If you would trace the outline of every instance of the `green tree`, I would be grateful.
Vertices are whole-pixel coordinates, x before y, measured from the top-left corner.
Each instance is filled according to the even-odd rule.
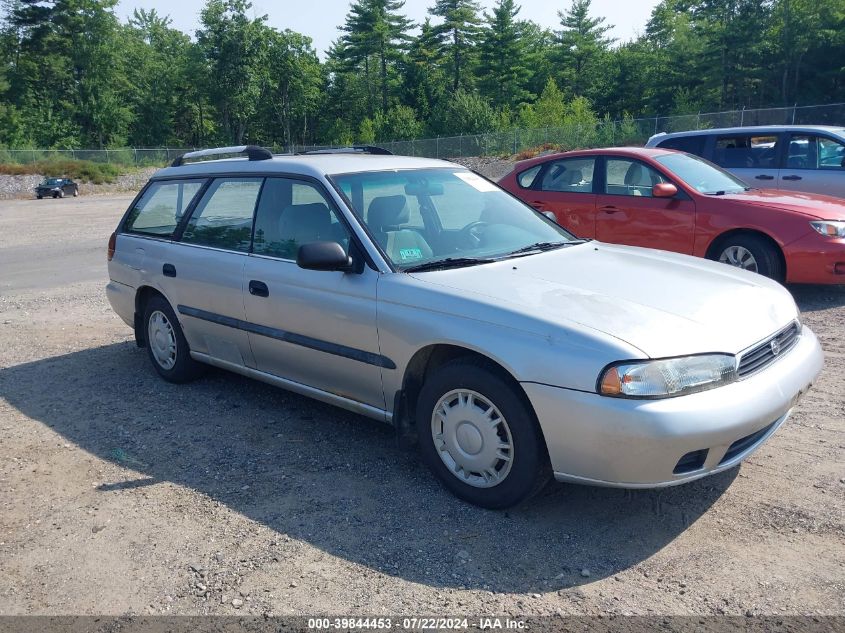
[[[374,140],[383,141],[409,140],[421,137],[423,130],[423,125],[417,118],[415,111],[410,107],[403,105],[393,107],[385,113],[378,112],[373,122],[375,131]]]
[[[589,95],[594,87],[600,72],[599,65],[605,56],[613,39],[605,35],[613,26],[606,25],[604,17],[590,17],[591,0],[573,0],[569,10],[557,12],[563,28],[558,34],[558,43],[557,60],[562,70],[560,76],[564,85],[570,88],[575,95]]]
[[[242,144],[247,134],[248,125],[253,122],[257,112],[266,69],[269,33],[265,16],[250,18],[247,14],[253,5],[245,0],[208,0],[200,15],[202,28],[197,31],[197,41],[206,59],[207,71],[214,80],[207,82],[210,100],[214,105],[225,136],[230,141],[236,144]]]
[[[496,0],[492,14],[484,13],[487,25],[482,31],[479,49],[479,65],[478,69],[479,83],[482,93],[488,96],[495,107],[515,106],[534,97],[525,87],[532,73],[527,65],[529,59],[527,47],[522,32],[523,24],[516,19],[521,8],[512,0]]]
[[[433,31],[437,39],[444,58],[451,58],[452,91],[457,91],[471,82],[467,76],[474,60],[475,48],[479,38],[481,20],[479,16],[480,6],[475,0],[436,0],[434,6],[428,10],[431,15],[442,18],[443,22],[434,26]]]
[[[442,58],[438,45],[438,39],[430,20],[426,19],[421,26],[421,34],[413,40],[408,53],[404,61],[402,82],[403,94],[403,102],[413,108],[420,118],[426,120],[430,118],[434,106],[442,97],[446,88],[446,81],[442,66]]]
[[[488,102],[476,92],[460,89],[455,92],[444,96],[435,108],[430,124],[430,129],[432,133],[439,135],[478,134],[495,130],[498,120],[495,112]]]

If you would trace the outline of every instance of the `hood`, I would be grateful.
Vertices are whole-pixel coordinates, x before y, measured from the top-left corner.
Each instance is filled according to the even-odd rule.
[[[786,210],[814,218],[828,220],[845,220],[845,199],[825,195],[797,192],[787,192],[776,190],[752,190],[745,192],[720,196],[713,196],[714,199],[733,200],[747,205],[780,210]]]
[[[475,297],[487,304],[493,303],[531,317],[545,335],[555,326],[570,327],[574,324],[617,338],[654,358],[713,352],[736,354],[788,325],[798,314],[794,300],[787,290],[775,282],[761,276],[707,260],[661,251],[592,242],[536,255],[467,268],[412,274],[417,280],[446,287],[464,298]]]

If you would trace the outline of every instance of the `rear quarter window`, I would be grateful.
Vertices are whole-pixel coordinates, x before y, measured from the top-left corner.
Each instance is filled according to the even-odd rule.
[[[671,138],[665,140],[657,144],[658,147],[665,149],[670,149],[682,151],[703,157],[706,136],[702,135],[696,136],[687,136]]]
[[[154,182],[147,188],[131,209],[124,224],[124,230],[128,232],[163,237],[172,237],[185,212],[204,184],[204,180],[189,180],[187,181],[174,181]]]

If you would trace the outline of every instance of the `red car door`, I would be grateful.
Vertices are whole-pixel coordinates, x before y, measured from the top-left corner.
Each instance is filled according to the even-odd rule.
[[[531,189],[521,189],[517,194],[526,202],[538,210],[554,212],[557,223],[580,238],[594,238],[596,197],[593,188],[593,179],[596,161],[595,157],[574,157],[565,159],[556,160],[543,164],[541,171],[537,175]]]
[[[682,192],[671,198],[656,198],[652,196],[652,186],[669,180],[654,169],[639,160],[608,156],[604,162],[603,192],[597,196],[597,204],[595,238],[601,241],[692,254],[695,228],[695,203]]]

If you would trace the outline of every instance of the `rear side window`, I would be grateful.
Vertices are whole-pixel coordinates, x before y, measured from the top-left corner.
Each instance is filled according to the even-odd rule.
[[[750,135],[732,135],[717,137],[714,152],[714,162],[722,167],[731,168],[777,168],[777,153],[778,137],[773,135],[754,136]]]
[[[260,190],[263,183],[263,178],[219,178],[212,183],[195,209],[182,236],[182,242],[187,243],[243,252],[249,252],[251,239],[253,215]]]
[[[671,149],[685,152],[701,156],[703,156],[704,148],[704,144],[706,137],[702,135],[696,136],[688,136],[669,138],[657,144],[658,147],[665,149]]]
[[[204,180],[190,180],[188,181],[173,181],[155,182],[150,185],[128,214],[125,224],[125,230],[130,232],[165,237],[171,237],[185,212],[203,185]]]
[[[543,175],[539,188],[543,191],[581,193],[592,193],[593,187],[593,178],[595,162],[595,158],[573,158],[555,161],[548,165]]]

